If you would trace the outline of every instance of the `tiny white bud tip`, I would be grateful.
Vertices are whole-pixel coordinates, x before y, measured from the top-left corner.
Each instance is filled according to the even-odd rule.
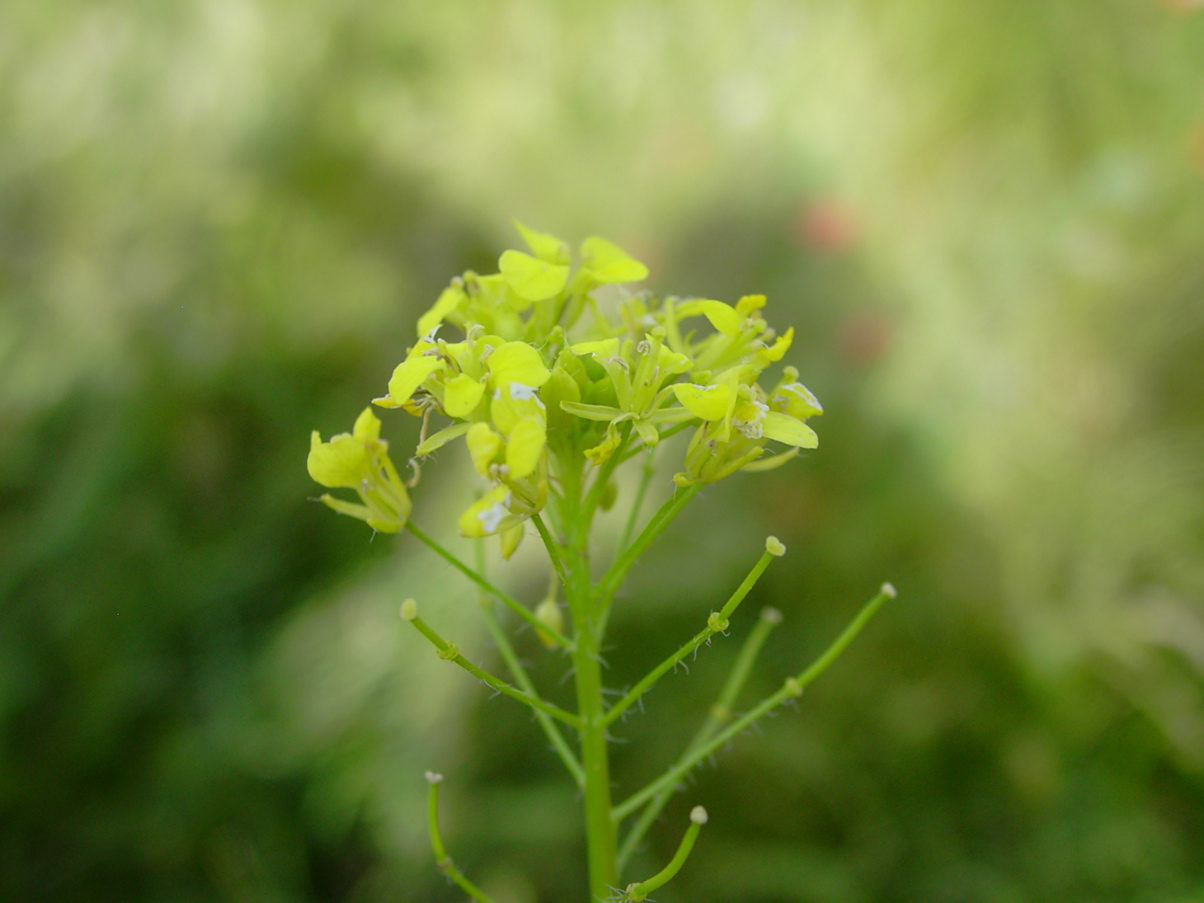
[[[768,536],[765,545],[768,553],[776,557],[780,557],[784,555],[786,551],[786,547],[775,536]]]
[[[706,824],[708,820],[708,816],[707,812],[703,806],[699,805],[694,807],[691,811],[690,816],[690,820],[694,823],[700,825]]]
[[[415,599],[411,598],[407,598],[401,603],[400,610],[400,615],[403,620],[408,621],[413,621],[417,616],[417,604]]]
[[[881,593],[887,596],[888,598],[893,599],[897,597],[897,591],[892,583],[886,582],[881,586]]]
[[[782,613],[777,609],[773,607],[767,607],[762,610],[761,615],[762,620],[772,624],[780,624],[783,619]]]
[[[425,772],[425,778],[429,784],[434,785],[442,782],[443,779],[443,775],[429,770]]]

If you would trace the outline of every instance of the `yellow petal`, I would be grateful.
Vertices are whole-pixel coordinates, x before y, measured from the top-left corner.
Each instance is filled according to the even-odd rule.
[[[763,295],[748,295],[741,298],[737,303],[735,310],[742,321],[752,315],[766,304],[766,297]]]
[[[362,483],[368,462],[368,453],[365,445],[349,434],[339,434],[326,443],[321,442],[318,431],[313,431],[311,438],[311,448],[307,461],[307,466],[310,476],[318,483],[329,488],[359,488]]]
[[[508,437],[517,423],[526,417],[532,416],[546,419],[546,409],[536,390],[529,386],[513,382],[496,390],[490,401],[490,415],[494,425],[504,435]]]
[[[510,479],[515,480],[522,479],[534,471],[546,447],[546,430],[543,418],[529,416],[523,418],[516,423],[508,438],[505,455]]]
[[[724,418],[728,412],[728,408],[732,395],[732,390],[726,385],[701,386],[691,383],[673,384],[672,388],[679,402],[693,414],[707,421],[714,421]]]
[[[503,438],[485,423],[479,422],[473,424],[469,429],[466,436],[466,442],[475,467],[482,475],[489,475],[489,467],[495,460],[502,447]]]
[[[381,423],[370,408],[364,409],[356,420],[353,430],[353,436],[363,442],[374,442],[379,441]]]
[[[503,532],[500,537],[501,541],[501,550],[504,560],[509,560],[513,555],[521,543],[525,535],[525,530],[523,525],[519,524]]]
[[[502,254],[499,260],[499,269],[509,287],[522,299],[533,302],[547,299],[559,293],[567,281],[569,269],[566,265],[550,263],[519,251],[509,250]]]
[[[571,350],[576,354],[580,355],[589,354],[595,356],[600,362],[619,355],[619,340],[615,337],[609,339],[581,342],[571,346]]]
[[[648,275],[648,269],[644,264],[631,257],[617,245],[598,237],[589,237],[582,243],[581,250],[583,259],[594,280],[603,283],[617,283],[639,281],[646,279]]]
[[[761,424],[763,436],[792,446],[804,448],[816,448],[818,444],[818,436],[811,428],[801,421],[783,413],[772,411],[766,414]]]
[[[712,300],[704,300],[699,302],[700,309],[717,331],[729,336],[735,336],[739,334],[743,319],[734,308],[721,302]]]
[[[794,332],[793,327],[790,327],[784,335],[777,338],[773,345],[765,349],[760,353],[767,362],[775,362],[780,360],[791,346]]]
[[[485,388],[483,383],[465,374],[461,374],[446,382],[444,387],[443,408],[448,416],[459,419],[468,416],[478,405],[484,393]]]
[[[510,492],[506,486],[497,486],[467,509],[460,517],[458,523],[462,534],[467,537],[480,537],[508,530],[521,523],[523,519],[512,514],[508,506]]]
[[[524,240],[535,256],[540,259],[547,262],[560,265],[569,264],[571,257],[571,251],[567,243],[552,235],[535,231],[514,219],[513,223],[522,235]]]
[[[411,355],[396,368],[389,382],[389,399],[396,405],[404,405],[427,377],[439,370],[446,368],[446,363],[438,356],[420,353]]]
[[[486,360],[486,365],[489,370],[495,386],[503,386],[513,382],[532,387],[542,386],[550,378],[550,373],[536,349],[524,342],[506,342],[495,348]]]
[[[823,413],[822,405],[813,393],[799,382],[793,382],[778,387],[771,400],[771,405],[774,409],[782,411],[798,419],[819,415]]]

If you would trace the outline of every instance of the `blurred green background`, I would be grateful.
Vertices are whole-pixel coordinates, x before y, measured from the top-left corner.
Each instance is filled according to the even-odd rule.
[[[659,772],[702,716],[758,606],[784,611],[747,699],[797,671],[886,578],[901,596],[792,712],[739,740],[670,805],[635,865],[639,878],[670,856],[692,804],[712,813],[692,860],[661,902],[1204,901],[1204,10],[1196,0],[816,0],[437,3],[251,0],[61,0],[0,6],[0,899],[18,901],[301,903],[462,900],[434,869],[424,832],[425,768],[445,773],[443,829],[458,863],[502,903],[583,899],[584,877],[576,798],[528,716],[444,664],[395,617],[401,597],[418,596],[434,624],[484,663],[495,660],[464,583],[411,539],[379,536],[316,505],[304,465],[310,430],[343,432],[404,354],[416,319],[454,272],[489,268],[515,240],[510,217],[574,240],[603,234],[649,262],[655,291],[723,298],[766,292],[771,322],[798,330],[789,360],[826,405],[818,452],[773,474],[740,476],[707,491],[639,569],[614,624],[613,684],[622,686],[689,636],[775,532],[792,553],[772,567],[724,641],[656,689],[615,754],[623,789]],[[417,522],[446,536],[467,499],[462,462],[450,455],[428,469],[414,499]],[[520,646],[553,696],[567,665],[522,635]],[[519,560],[504,579],[535,599],[544,577]],[[414,424],[398,414],[385,427],[397,449],[414,442]]]

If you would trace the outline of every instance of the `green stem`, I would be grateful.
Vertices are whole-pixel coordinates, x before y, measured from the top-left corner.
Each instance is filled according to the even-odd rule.
[[[672,790],[694,766],[735,737],[760,718],[789,699],[798,697],[806,687],[834,662],[886,600],[895,597],[895,589],[889,584],[885,584],[878,595],[865,605],[855,618],[815,662],[796,677],[787,678],[782,687],[751,710],[695,749],[688,751],[660,777],[614,808],[613,817],[617,821],[631,814],[645,802],[665,790]]]
[[[403,617],[411,622],[417,630],[435,645],[441,658],[451,661],[495,690],[548,715],[561,720],[572,727],[577,728],[581,727],[581,719],[577,716],[541,699],[538,695],[529,694],[514,687],[480,668],[462,656],[455,645],[445,640],[411,610],[403,609]]]
[[[687,860],[702,826],[707,820],[706,810],[701,806],[696,806],[692,811],[690,817],[691,823],[670,863],[660,872],[645,881],[628,886],[624,893],[624,900],[633,903],[642,903],[650,893],[660,888],[675,876]]]
[[[438,800],[438,786],[442,779],[442,775],[427,771],[426,776],[429,783],[428,802],[428,830],[437,866],[444,874],[478,903],[492,903],[494,902],[460,872],[446,852],[439,829],[437,816]]]
[[[728,620],[775,556],[767,549],[718,613],[712,613],[705,628],[650,672],[614,705],[603,719],[604,726],[609,726],[658,681],[661,677],[715,634],[725,631],[728,626]]]
[[[480,574],[421,530],[411,521],[407,521],[404,528],[484,590],[492,594],[534,628],[543,631],[555,639],[566,649],[571,649],[573,644],[563,634],[541,623],[532,612],[512,597],[493,585]]]
[[[558,545],[538,512],[531,518],[538,531],[544,544],[555,572],[559,577],[562,585],[567,587],[569,579]]]
[[[566,592],[576,643],[572,650],[578,705],[581,760],[585,776],[584,801],[588,864],[591,899],[606,900],[617,881],[616,856],[616,826],[611,817],[611,796],[607,738],[604,724],[600,648],[601,639],[592,602],[593,596],[590,575],[588,541],[592,509],[582,502],[582,465],[566,467],[564,492],[565,504],[563,522],[566,533],[565,551],[569,576]]]
[[[687,746],[686,751],[691,751],[703,743],[731,719],[731,708],[745,684],[759,653],[770,633],[782,621],[781,613],[776,609],[768,607],[762,610],[760,617],[745,640],[737,656],[735,664],[706,720]],[[662,791],[649,801],[624,839],[618,852],[617,865],[621,876],[635,850],[672,795],[672,789]]]

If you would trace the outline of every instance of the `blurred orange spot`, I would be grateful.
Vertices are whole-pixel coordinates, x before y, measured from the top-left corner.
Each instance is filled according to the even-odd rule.
[[[836,198],[820,198],[806,203],[801,207],[796,223],[796,240],[804,246],[824,251],[836,252],[845,250],[855,244],[860,235],[859,225],[853,211],[842,201]]]
[[[869,366],[875,363],[887,353],[891,343],[893,331],[892,323],[881,312],[862,310],[853,313],[846,318],[841,327],[840,334],[840,348],[845,358],[856,365]]]

